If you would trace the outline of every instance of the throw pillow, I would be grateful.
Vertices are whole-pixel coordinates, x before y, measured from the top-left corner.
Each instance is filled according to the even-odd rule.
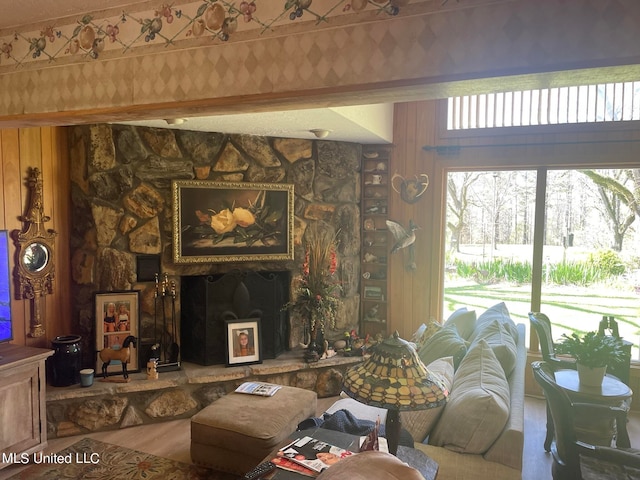
[[[483,338],[492,349],[504,370],[506,377],[509,377],[515,366],[517,354],[517,349],[516,342],[506,329],[504,325],[497,320],[493,320],[483,325],[485,326],[475,335],[473,343],[476,343]]]
[[[408,411],[403,411],[400,413],[402,426],[410,433],[415,441],[421,442],[426,438],[433,427],[440,417],[444,409],[444,404],[440,407],[422,410]],[[441,384],[449,391],[451,391],[454,374],[453,357],[446,357],[436,360],[427,366],[427,369],[440,380]]]
[[[475,334],[482,329],[485,325],[493,320],[497,320],[504,325],[508,332],[517,342],[518,338],[518,331],[515,323],[511,318],[505,303],[501,302],[491,307],[481,314],[477,319],[475,330],[469,341],[473,342]]]
[[[510,389],[502,367],[486,341],[481,339],[471,347],[455,375],[452,390],[442,415],[429,437],[430,444],[447,448],[452,451],[473,454],[484,454],[500,435],[508,420],[510,405]]]
[[[434,320],[431,320],[427,326],[423,323],[413,335],[411,340],[416,346],[416,351],[430,338],[444,326]]]
[[[453,312],[444,323],[445,327],[452,325],[455,325],[461,337],[468,340],[473,332],[476,325],[476,314],[475,310],[468,310],[467,307],[463,307]]]
[[[418,355],[426,366],[439,358],[452,356],[454,361],[454,369],[458,367],[467,350],[467,343],[459,334],[454,325],[441,329],[437,332],[422,345],[418,351]]]

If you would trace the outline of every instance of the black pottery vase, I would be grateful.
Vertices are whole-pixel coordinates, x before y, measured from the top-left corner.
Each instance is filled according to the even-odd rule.
[[[67,335],[65,336],[57,336],[51,342],[54,353],[50,359],[50,382],[52,386],[59,387],[65,387],[80,383],[81,355],[81,336],[77,335]]]

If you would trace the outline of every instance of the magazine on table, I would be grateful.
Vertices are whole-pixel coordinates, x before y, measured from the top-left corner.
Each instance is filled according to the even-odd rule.
[[[279,455],[271,459],[271,460],[278,468],[289,471],[294,472],[306,476],[312,477],[316,477],[318,473],[300,464],[299,464],[284,456]]]
[[[244,382],[234,391],[238,393],[243,393],[255,395],[266,396],[272,396],[282,387],[279,385],[261,382]]]
[[[354,452],[344,449],[315,438],[307,436],[296,439],[296,440],[282,449],[282,456],[287,458],[316,472],[320,472],[344,458],[355,454]]]

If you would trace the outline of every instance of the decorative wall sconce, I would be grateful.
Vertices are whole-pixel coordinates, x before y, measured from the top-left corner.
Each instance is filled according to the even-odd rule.
[[[44,216],[43,201],[43,186],[39,168],[30,168],[27,180],[27,185],[29,189],[29,207],[26,214],[21,219],[25,225],[24,231],[14,231],[17,250],[17,259],[14,273],[17,286],[16,293],[16,299],[31,299],[31,319],[29,337],[43,337],[46,331],[42,320],[41,307],[42,296],[53,293],[53,282],[55,274],[54,261],[54,239],[57,234],[54,230],[44,228],[44,223],[50,220],[49,216]]]

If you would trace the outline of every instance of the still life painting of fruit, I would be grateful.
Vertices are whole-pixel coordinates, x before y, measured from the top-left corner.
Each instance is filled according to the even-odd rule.
[[[293,186],[284,184],[267,184],[196,181],[175,181],[173,185],[174,197],[174,261],[183,263],[289,259],[293,255],[292,242]]]

